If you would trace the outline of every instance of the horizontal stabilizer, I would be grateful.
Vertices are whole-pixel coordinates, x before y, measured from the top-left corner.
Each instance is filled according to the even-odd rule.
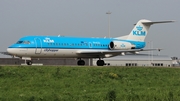
[[[142,22],[142,24],[150,24],[150,25],[158,23],[167,23],[176,22],[173,20],[169,20],[171,21],[162,21],[150,22]]]

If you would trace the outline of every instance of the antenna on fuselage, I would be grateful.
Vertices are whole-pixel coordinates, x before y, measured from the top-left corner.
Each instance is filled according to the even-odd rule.
[[[62,36],[60,35],[59,33],[58,37]]]

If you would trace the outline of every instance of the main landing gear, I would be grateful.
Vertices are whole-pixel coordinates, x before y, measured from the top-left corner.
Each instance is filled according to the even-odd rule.
[[[98,65],[96,66],[104,66],[105,63],[104,60],[99,60],[101,59],[97,60],[96,64]]]
[[[85,65],[85,61],[80,59],[81,60],[78,60],[77,64],[80,66],[84,66]]]
[[[96,64],[98,65],[96,66],[104,66],[105,64],[104,60],[99,60],[101,59],[97,60]],[[80,60],[77,61],[77,65],[82,66],[86,65],[85,64],[85,61],[80,59]]]

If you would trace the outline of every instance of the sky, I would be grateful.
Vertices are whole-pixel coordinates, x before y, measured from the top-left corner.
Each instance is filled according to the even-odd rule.
[[[153,54],[160,54],[167,55],[171,57],[175,56],[180,57],[180,39],[179,41],[180,35],[179,31],[180,25],[180,15],[179,11],[180,7],[180,0],[0,0],[0,51],[2,52],[6,51],[7,47],[16,42],[23,36],[34,35],[58,36],[59,35],[67,36],[86,37],[103,37],[108,36],[108,15],[105,13],[109,11],[113,13],[110,14],[110,37],[117,37],[127,35],[130,33],[135,23],[136,23],[141,19],[147,19],[152,21],[175,20],[175,23],[160,24],[156,24],[151,26],[149,30],[148,34],[145,40],[147,42],[147,46],[144,48],[159,48],[164,49],[160,52],[153,52]],[[0,57],[8,57],[4,55],[0,55]]]

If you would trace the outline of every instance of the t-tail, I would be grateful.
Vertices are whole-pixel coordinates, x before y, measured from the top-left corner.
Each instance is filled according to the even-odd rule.
[[[152,24],[162,23],[166,23],[175,22],[173,21],[159,21],[153,22],[149,20],[141,19],[143,20],[139,20],[135,25],[133,29],[130,33],[129,35],[124,36],[116,38],[117,39],[129,40],[136,41],[144,42],[146,35],[147,37],[148,31],[149,29]]]

